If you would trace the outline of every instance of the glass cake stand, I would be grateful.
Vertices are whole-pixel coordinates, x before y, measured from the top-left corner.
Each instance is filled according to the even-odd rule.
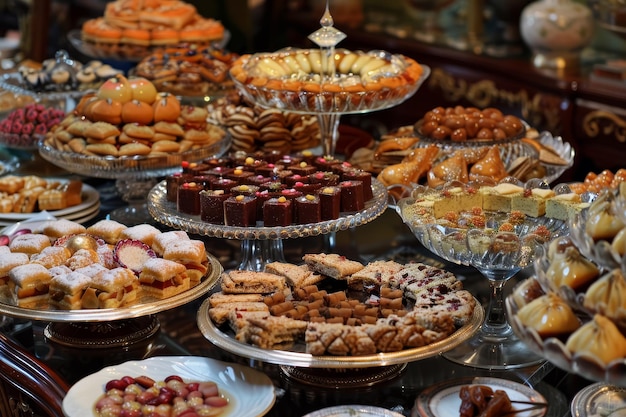
[[[484,318],[484,311],[478,303],[470,320],[446,339],[425,346],[398,351],[356,356],[316,356],[306,353],[304,343],[298,343],[288,350],[279,350],[265,349],[238,341],[231,329],[218,328],[211,320],[208,313],[210,307],[208,299],[203,302],[198,311],[197,318],[198,327],[207,340],[226,351],[249,358],[280,365],[283,373],[293,379],[310,385],[339,388],[350,388],[370,386],[390,379],[398,375],[406,366],[408,362],[426,359],[465,343],[479,328]]]
[[[378,180],[372,179],[373,198],[365,202],[365,208],[359,212],[351,213],[342,213],[338,219],[308,224],[296,224],[284,227],[240,227],[212,224],[202,221],[199,215],[194,216],[178,212],[175,203],[167,200],[167,192],[165,180],[159,183],[149,192],[147,200],[147,208],[152,217],[161,223],[174,228],[184,230],[189,233],[212,237],[241,240],[242,258],[238,269],[262,271],[267,263],[275,261],[285,262],[282,240],[289,238],[299,238],[329,234],[368,223],[383,213],[387,207],[387,190]]]
[[[395,88],[384,88],[377,90],[346,93],[325,91],[318,92],[277,90],[240,82],[234,78],[236,87],[247,99],[264,108],[276,108],[286,111],[296,113],[317,115],[322,141],[323,155],[334,156],[337,142],[339,137],[338,129],[341,116],[349,114],[360,114],[387,109],[400,104],[414,95],[430,74],[430,67],[421,64],[423,71],[420,79],[413,84]],[[270,58],[275,54],[264,54],[260,53],[252,56],[250,60],[258,60]],[[390,55],[385,52],[378,52],[386,56]]]
[[[503,291],[505,283],[519,271],[533,264],[537,247],[543,240],[534,238],[533,234],[540,225],[549,230],[551,238],[567,233],[568,229],[566,222],[541,216],[536,218],[525,216],[523,221],[516,225],[513,231],[497,231],[501,224],[508,221],[508,213],[490,212],[486,213],[486,228],[458,228],[436,223],[422,216],[415,203],[434,191],[427,187],[417,186],[411,196],[401,199],[397,206],[397,212],[423,246],[442,258],[457,264],[475,267],[490,283],[490,297],[484,322],[480,330],[469,340],[461,346],[446,352],[443,356],[454,362],[482,369],[509,369],[520,368],[536,364],[543,360],[525,345],[515,334],[508,321],[505,311],[505,301]]]
[[[339,136],[338,129],[341,115],[364,113],[385,109],[398,105],[413,96],[430,74],[430,67],[423,65],[420,78],[410,83],[404,83],[397,86],[382,86],[378,88],[367,89],[363,87],[360,91],[345,91],[335,80],[336,72],[334,57],[336,45],[346,38],[346,34],[335,28],[333,19],[329,9],[329,1],[327,0],[325,10],[320,20],[320,28],[307,37],[319,47],[322,72],[319,77],[320,88],[313,91],[299,89],[293,91],[241,82],[236,77],[232,77],[238,90],[249,100],[264,108],[275,108],[296,113],[314,114],[318,116],[318,120],[324,156],[335,156],[336,144]],[[273,60],[282,53],[298,51],[292,47],[273,53],[258,53],[250,55],[242,66],[254,71],[259,62]],[[386,60],[397,69],[406,69],[408,65],[406,57],[384,51],[370,51],[370,55],[378,56]],[[327,83],[337,88],[322,87]],[[388,75],[382,74],[381,79]]]
[[[146,196],[156,183],[158,177],[163,177],[179,170],[183,161],[196,162],[208,158],[222,155],[230,148],[231,138],[227,135],[225,138],[208,146],[180,153],[174,153],[155,156],[113,157],[94,156],[60,150],[42,141],[39,146],[39,154],[46,160],[70,172],[90,177],[115,179],[117,190],[129,206],[114,210],[110,214],[110,218],[125,224],[148,223],[152,221],[146,207]]]

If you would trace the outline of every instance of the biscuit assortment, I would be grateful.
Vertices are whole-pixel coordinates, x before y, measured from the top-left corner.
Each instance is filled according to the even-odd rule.
[[[225,327],[233,331],[237,340],[267,349],[293,349],[296,344],[304,345],[307,353],[318,355],[357,356],[425,346],[448,337],[471,320],[476,304],[474,297],[464,289],[461,282],[450,272],[421,263],[400,264],[394,261],[375,261],[365,265],[336,253],[304,254],[302,265],[280,262],[269,262],[263,272],[233,270],[222,273],[221,290],[210,295],[208,315],[215,325]]]
[[[191,44],[162,48],[147,56],[140,61],[135,68],[135,74],[152,81],[158,90],[186,97],[194,97],[220,93],[226,90],[234,90],[234,85],[228,74],[228,70],[238,55],[220,49],[209,47],[203,47]]]

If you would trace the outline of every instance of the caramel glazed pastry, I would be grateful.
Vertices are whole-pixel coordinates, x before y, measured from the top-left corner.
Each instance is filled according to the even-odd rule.
[[[193,5],[177,0],[119,0],[107,3],[104,16],[86,20],[82,27],[82,36],[85,41],[94,44],[103,53],[131,57],[135,57],[139,54],[145,54],[148,48],[158,47],[165,45],[175,45],[182,42],[189,42],[204,44],[223,39],[225,30],[221,22],[201,16]]]
[[[203,47],[192,44],[162,48],[141,60],[135,68],[136,75],[143,77],[153,82],[158,91],[168,92],[180,96],[202,96],[235,88],[228,74],[228,70],[238,55],[219,49],[211,47]]]

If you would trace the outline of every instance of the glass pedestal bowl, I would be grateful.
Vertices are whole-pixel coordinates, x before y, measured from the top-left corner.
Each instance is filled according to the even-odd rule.
[[[546,240],[567,232],[567,226],[565,222],[543,216],[537,218],[526,216],[513,221],[507,212],[485,212],[484,227],[465,228],[449,226],[422,216],[418,203],[424,195],[434,191],[426,187],[416,187],[411,196],[400,200],[397,206],[397,212],[422,245],[435,254],[451,262],[462,265],[475,267],[490,283],[490,297],[482,327],[472,338],[462,345],[443,354],[448,359],[454,362],[482,369],[509,369],[527,367],[538,363],[544,359],[533,353],[514,333],[507,319],[504,302],[504,287],[506,282],[521,270],[532,265],[534,261],[536,247]],[[509,229],[501,226],[505,224],[514,226]]]

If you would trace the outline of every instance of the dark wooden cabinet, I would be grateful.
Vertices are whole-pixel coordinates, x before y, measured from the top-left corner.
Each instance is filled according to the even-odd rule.
[[[347,30],[341,29],[349,36],[337,46],[352,49],[378,49],[404,54],[431,68],[431,75],[415,96],[394,108],[362,116],[350,116],[348,121],[370,128],[393,128],[414,123],[428,110],[436,106],[475,106],[481,108],[492,106],[521,117],[538,130],[547,130],[572,144],[576,152],[575,166],[563,176],[562,180],[581,179],[590,171],[598,172],[604,169],[615,171],[626,166],[626,84],[599,82],[589,76],[590,68],[582,68],[570,73],[535,68],[528,57],[496,58],[419,42],[415,40],[398,38],[381,33],[372,33],[361,29]],[[288,29],[288,41],[295,46],[312,47],[306,36],[316,29],[317,20],[302,14],[292,19]]]

